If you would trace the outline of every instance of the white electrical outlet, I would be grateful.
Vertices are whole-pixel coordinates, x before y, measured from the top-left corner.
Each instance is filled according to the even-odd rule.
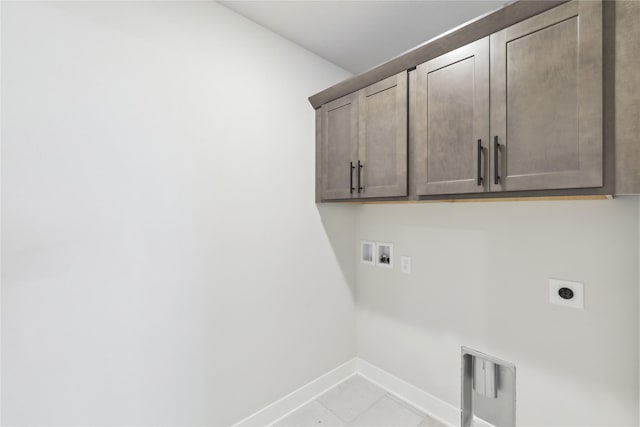
[[[411,272],[411,257],[406,256],[402,256],[400,264],[401,264],[401,272],[405,274],[410,274]]]
[[[550,303],[578,309],[584,309],[584,284],[580,282],[556,279],[549,279],[549,295]]]

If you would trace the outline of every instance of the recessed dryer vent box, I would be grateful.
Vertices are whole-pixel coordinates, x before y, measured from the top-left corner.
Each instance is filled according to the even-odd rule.
[[[393,244],[388,243],[376,242],[376,265],[389,268],[393,268]]]
[[[462,427],[494,426],[499,427],[515,427],[516,413],[516,373],[514,364],[462,346]]]

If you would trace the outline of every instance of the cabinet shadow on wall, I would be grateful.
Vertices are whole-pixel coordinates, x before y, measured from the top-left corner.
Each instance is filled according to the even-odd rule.
[[[356,273],[354,245],[356,233],[356,224],[355,219],[357,207],[352,205],[332,204],[317,204],[317,209],[328,241],[331,246],[333,254],[351,294],[355,301],[356,289]]]

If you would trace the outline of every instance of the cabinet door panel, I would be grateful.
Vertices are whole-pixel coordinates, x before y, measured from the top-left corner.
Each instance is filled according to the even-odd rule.
[[[359,159],[363,165],[361,175],[362,191],[359,197],[384,197],[407,196],[407,73],[403,72],[382,81],[360,91],[359,132]]]
[[[501,31],[491,36],[491,129],[500,145],[496,156],[490,160],[500,178],[498,184],[494,175],[491,180],[491,191],[594,187],[602,186],[603,143],[602,134],[602,23],[600,2],[578,2],[574,0]],[[492,144],[492,156],[496,153]]]
[[[469,193],[486,191],[485,181],[487,161],[489,130],[489,39],[485,38],[427,62],[417,67],[415,128],[416,158],[414,164],[416,168],[416,190],[418,195]],[[478,140],[481,140],[482,151],[478,151]],[[481,178],[479,183],[478,172]]]
[[[358,99],[357,94],[351,94],[322,106],[322,177],[323,199],[329,200],[334,199],[347,199],[353,197],[350,185],[351,179],[350,174],[353,174],[354,186],[356,170],[351,171],[350,164],[357,162],[358,127]]]

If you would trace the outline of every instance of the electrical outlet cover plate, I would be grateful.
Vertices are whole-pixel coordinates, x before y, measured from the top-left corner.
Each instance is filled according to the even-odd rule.
[[[402,256],[400,262],[401,268],[401,272],[405,274],[410,274],[411,272],[411,257],[406,256]]]
[[[569,307],[580,309],[584,309],[584,284],[580,282],[556,279],[549,279],[549,293],[550,303],[553,304]],[[560,296],[558,291],[562,288],[569,288],[573,293],[573,297],[570,299],[565,299]]]

